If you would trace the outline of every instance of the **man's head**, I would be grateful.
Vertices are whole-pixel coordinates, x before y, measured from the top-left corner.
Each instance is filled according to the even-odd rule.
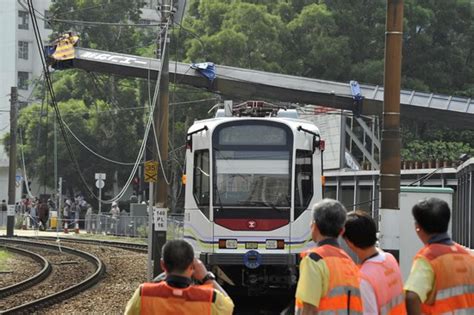
[[[192,246],[184,240],[170,240],[163,246],[162,251],[162,256],[161,265],[164,270],[169,274],[171,273],[184,275],[190,277],[192,274],[192,266],[194,258],[194,252]]]
[[[344,224],[346,220],[346,209],[339,201],[331,199],[324,199],[314,205],[312,212],[313,219],[312,228],[312,237],[315,242],[319,241],[326,237],[332,237],[336,238],[344,232]]]
[[[446,201],[434,197],[427,198],[420,201],[413,206],[412,211],[415,221],[416,230],[421,240],[426,242],[430,235],[447,232],[451,213],[449,206]]]
[[[347,220],[345,224],[345,231],[343,235],[344,238],[349,247],[356,253],[360,249],[364,250],[373,247],[375,244],[377,239],[376,236],[376,224],[372,217],[367,213],[363,211],[358,210],[347,213]]]

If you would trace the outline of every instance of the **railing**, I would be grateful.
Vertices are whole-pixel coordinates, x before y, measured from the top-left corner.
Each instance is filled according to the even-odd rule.
[[[58,220],[56,217],[50,217],[45,227],[47,231],[55,231],[64,232],[66,228],[70,234],[75,232],[83,233],[121,236],[143,238],[148,238],[148,216],[130,216],[127,212],[123,212],[115,218],[110,215],[86,214],[83,219],[66,219],[62,218]],[[179,215],[168,216],[167,227],[167,238],[172,239],[183,238],[183,217]],[[38,219],[26,214],[15,214],[15,229],[19,229],[40,230],[42,227]],[[0,229],[5,229],[7,224],[7,217],[6,212],[0,212]]]

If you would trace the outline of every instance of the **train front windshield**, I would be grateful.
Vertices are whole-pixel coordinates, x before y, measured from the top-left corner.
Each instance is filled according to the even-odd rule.
[[[291,165],[292,137],[291,130],[284,125],[272,122],[262,121],[243,121],[224,124],[217,128],[213,138],[214,158],[214,207],[242,207],[289,208],[291,204]]]

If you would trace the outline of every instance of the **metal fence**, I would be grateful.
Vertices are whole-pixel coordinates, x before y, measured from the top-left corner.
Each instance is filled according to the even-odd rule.
[[[54,217],[49,218],[46,228],[47,231],[57,231],[62,232],[67,228],[68,232],[73,233],[76,229],[81,233],[121,236],[143,238],[148,238],[148,216],[131,216],[125,211],[115,218],[110,215],[86,214],[84,219],[58,219]],[[183,237],[183,217],[179,215],[168,216],[167,225],[167,239],[178,239]],[[15,219],[15,229],[29,229],[33,230],[40,229],[39,221],[27,214],[16,214]],[[7,217],[6,212],[0,212],[0,228],[6,228],[7,222]]]
[[[453,239],[457,242],[472,249],[474,248],[474,224],[473,220],[474,216],[474,158],[471,158],[458,168],[456,176],[458,180],[457,201],[457,209],[453,210],[452,221]]]

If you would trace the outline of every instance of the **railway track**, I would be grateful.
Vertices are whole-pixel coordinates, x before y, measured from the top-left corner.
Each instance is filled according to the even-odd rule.
[[[27,289],[44,280],[51,272],[52,268],[50,262],[42,256],[28,250],[5,245],[3,248],[10,252],[18,254],[18,255],[30,257],[32,259],[41,266],[41,270],[37,273],[30,277],[18,283],[4,287],[0,288],[0,299],[4,298],[17,292]]]
[[[147,245],[145,244],[131,243],[115,241],[103,240],[97,240],[85,239],[69,237],[55,237],[42,236],[38,237],[23,237],[21,238],[28,239],[42,240],[46,241],[53,242],[53,241],[68,242],[93,245],[113,247],[142,253],[147,252]]]
[[[41,310],[51,305],[58,303],[71,297],[87,289],[96,284],[101,280],[102,276],[105,272],[105,266],[100,259],[95,256],[85,252],[67,247],[23,240],[4,238],[0,238],[0,246],[7,246],[10,248],[14,245],[25,247],[34,247],[35,249],[62,252],[85,260],[94,266],[94,272],[90,275],[78,283],[69,286],[59,291],[7,309],[0,310],[0,314],[27,314]],[[15,292],[17,293],[26,290],[24,281],[10,287],[7,292]],[[29,286],[29,290],[33,290],[34,287]],[[41,280],[35,283],[39,284]],[[13,294],[11,298],[16,297]]]
[[[290,302],[292,298],[292,293],[287,296],[267,296],[258,298],[254,297],[233,297],[236,304],[235,313],[237,315],[251,315],[286,314],[293,314],[294,302]],[[63,244],[71,243],[71,247],[73,243],[81,245],[89,245],[119,248],[124,250],[145,253],[147,250],[147,245],[143,244],[125,243],[126,242],[83,239],[70,237],[64,237],[60,238],[54,237],[28,237],[28,239],[33,239],[41,241],[53,242]]]

